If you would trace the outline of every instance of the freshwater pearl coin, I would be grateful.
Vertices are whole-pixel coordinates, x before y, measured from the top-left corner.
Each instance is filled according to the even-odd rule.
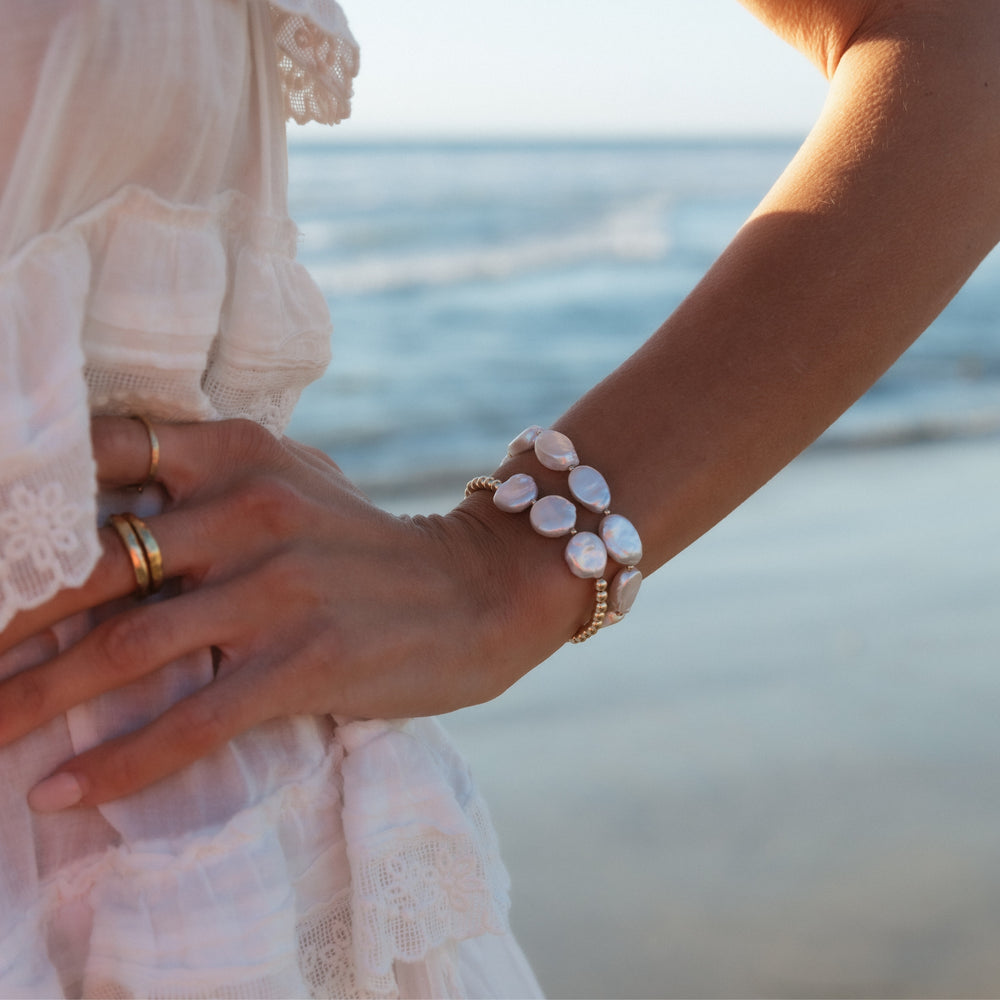
[[[568,482],[570,493],[586,508],[597,513],[602,513],[609,508],[611,500],[610,488],[602,474],[592,467],[585,465],[578,465],[569,472]]]
[[[642,544],[637,531],[628,519],[618,514],[610,514],[603,519],[600,526],[600,534],[611,557],[617,562],[626,566],[632,566],[642,558]]]
[[[538,425],[531,425],[523,431],[514,439],[510,443],[507,447],[507,456],[512,457],[518,454],[524,453],[532,448],[536,439],[542,433],[543,428]]]
[[[510,513],[517,513],[526,509],[536,500],[538,493],[537,485],[531,476],[523,473],[518,473],[511,476],[497,488],[494,494],[494,503],[500,510]]]
[[[532,507],[529,516],[532,527],[540,534],[546,537],[558,537],[569,533],[575,525],[576,519],[576,509],[573,503],[566,498],[556,495],[551,495],[540,498]]]
[[[534,441],[534,448],[536,456],[542,465],[549,469],[556,471],[565,471],[579,465],[579,460],[576,450],[568,437],[560,432],[550,429],[542,431]]]
[[[625,615],[631,608],[639,591],[643,577],[641,571],[635,568],[627,568],[617,574],[609,589],[608,603],[612,613],[616,615],[616,621]]]
[[[575,576],[585,579],[597,579],[603,577],[607,563],[607,551],[604,544],[595,533],[583,531],[574,535],[567,544],[564,556],[570,570]]]

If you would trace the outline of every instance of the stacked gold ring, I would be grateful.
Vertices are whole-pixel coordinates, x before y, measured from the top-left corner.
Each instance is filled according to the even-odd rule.
[[[136,582],[136,597],[144,598],[158,591],[162,585],[164,578],[162,552],[152,533],[145,522],[132,513],[111,515],[110,522],[122,541],[129,556]]]

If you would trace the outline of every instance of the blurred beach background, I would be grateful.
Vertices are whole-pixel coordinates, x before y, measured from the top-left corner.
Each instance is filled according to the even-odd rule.
[[[513,881],[514,926],[550,997],[998,996],[1000,988],[1000,794],[994,774],[1000,748],[1000,515],[1000,253],[992,254],[929,331],[821,440],[738,511],[649,580],[628,622],[582,646],[563,649],[499,700],[447,718],[489,799]],[[688,4],[624,0],[611,25],[592,8],[551,67],[545,29],[571,16],[568,4],[511,2],[500,15],[440,0],[416,13],[393,0],[350,14],[364,54],[354,121],[334,130],[291,130],[291,211],[301,230],[300,256],[326,292],[335,321],[333,366],[304,396],[290,433],[324,449],[379,502],[397,511],[448,511],[470,477],[493,470],[508,440],[529,423],[547,423],[640,344],[692,288],[793,155],[822,99],[823,79],[729,0]],[[658,77],[637,69],[656,54],[668,66]],[[517,26],[520,12],[533,30],[504,33],[492,17]],[[534,105],[518,95],[533,75]]]

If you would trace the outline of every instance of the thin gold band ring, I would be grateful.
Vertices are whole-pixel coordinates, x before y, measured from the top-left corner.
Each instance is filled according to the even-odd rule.
[[[136,487],[140,494],[148,485],[156,480],[160,461],[160,445],[158,437],[150,421],[144,415],[138,415],[133,418],[142,423],[147,431],[150,449],[150,459],[148,471],[145,480]]]
[[[110,518],[110,523],[116,531],[124,544],[130,559],[136,583],[136,596],[144,599],[150,592],[150,570],[145,551],[136,532],[125,516],[114,514]]]

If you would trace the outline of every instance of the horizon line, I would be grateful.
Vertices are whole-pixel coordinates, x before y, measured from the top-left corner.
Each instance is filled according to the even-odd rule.
[[[559,132],[529,130],[484,132],[443,130],[433,132],[423,131],[336,128],[311,125],[289,126],[286,131],[288,141],[303,144],[397,144],[420,145],[449,144],[509,144],[520,143],[585,144],[681,142],[688,143],[766,142],[785,143],[802,143],[808,132],[791,130],[736,130],[700,131],[690,130],[611,132],[613,131]]]

